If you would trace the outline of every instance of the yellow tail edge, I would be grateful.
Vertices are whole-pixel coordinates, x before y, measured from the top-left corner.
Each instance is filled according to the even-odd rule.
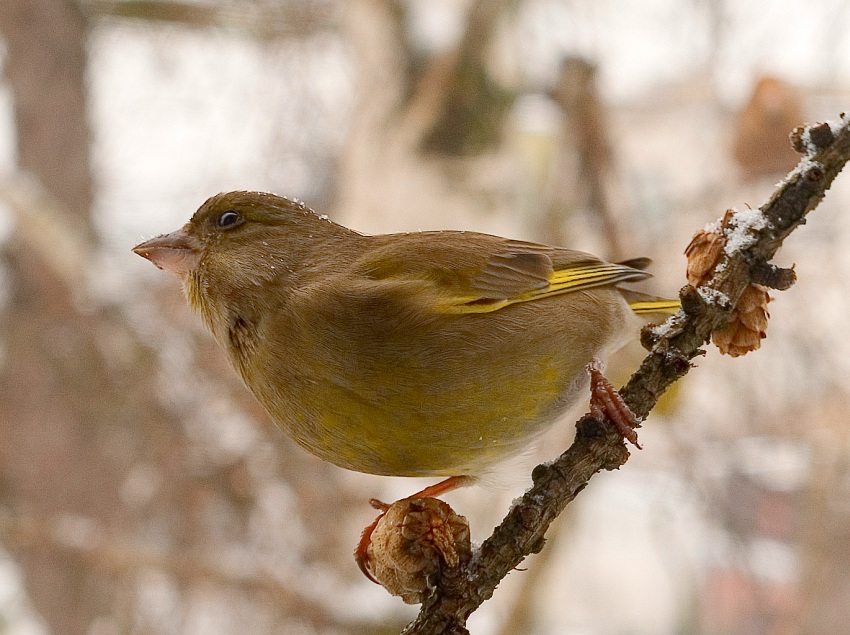
[[[629,303],[630,308],[637,314],[674,314],[681,308],[681,304],[679,300],[643,300]]]

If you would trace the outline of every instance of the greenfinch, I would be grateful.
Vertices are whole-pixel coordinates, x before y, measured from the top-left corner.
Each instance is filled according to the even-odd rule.
[[[207,200],[180,230],[140,243],[133,251],[181,277],[189,304],[198,311],[244,381],[275,422],[306,450],[343,468],[379,475],[445,477],[453,485],[486,474],[498,462],[522,451],[580,397],[588,382],[588,365],[636,337],[641,322],[638,313],[673,310],[678,303],[633,298],[617,285],[646,278],[643,259],[613,265],[582,252],[472,232],[430,231],[371,236],[358,233],[314,213],[302,203],[267,193],[239,191],[219,194]]]

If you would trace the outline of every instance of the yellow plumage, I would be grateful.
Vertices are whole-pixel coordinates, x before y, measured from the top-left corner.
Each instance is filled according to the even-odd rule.
[[[270,194],[235,192],[210,198],[182,230],[137,246],[137,252],[184,277],[186,293],[259,401],[283,430],[305,449],[344,468],[378,474],[413,476],[479,475],[500,460],[521,450],[585,393],[587,364],[636,336],[641,322],[635,314],[676,311],[679,303],[643,298],[627,300],[617,285],[646,278],[641,260],[612,265],[580,252],[470,232],[433,232],[364,236],[319,217],[302,205]]]

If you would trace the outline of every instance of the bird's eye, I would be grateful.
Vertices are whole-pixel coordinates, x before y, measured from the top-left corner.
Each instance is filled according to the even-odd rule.
[[[217,223],[220,228],[226,228],[234,226],[242,220],[242,216],[237,212],[232,210],[229,210],[222,213],[218,218]]]

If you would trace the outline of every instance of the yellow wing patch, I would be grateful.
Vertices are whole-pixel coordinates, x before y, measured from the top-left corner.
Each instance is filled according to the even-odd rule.
[[[679,300],[656,300],[654,301],[638,301],[629,303],[630,308],[637,314],[673,314],[679,311],[681,304]]]
[[[649,274],[625,265],[597,262],[579,263],[552,271],[548,277],[548,284],[526,290],[511,297],[490,297],[487,293],[450,298],[448,303],[443,307],[441,312],[459,314],[492,312],[509,305],[587,289],[600,286],[614,285],[620,282],[648,278]]]

